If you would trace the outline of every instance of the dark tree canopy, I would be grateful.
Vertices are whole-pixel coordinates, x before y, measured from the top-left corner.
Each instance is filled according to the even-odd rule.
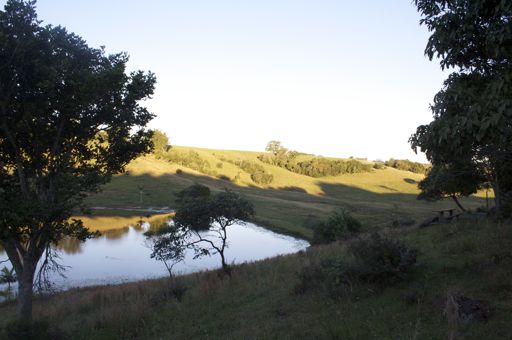
[[[471,162],[458,163],[452,162],[448,164],[441,164],[433,166],[429,171],[426,176],[418,185],[421,192],[418,196],[418,199],[433,200],[438,200],[447,197],[452,198],[461,210],[466,211],[458,200],[458,196],[468,196],[477,192],[483,180],[477,169],[471,165]]]
[[[50,255],[50,244],[66,236],[73,236],[83,240],[92,235],[78,220],[69,220],[74,209],[80,206],[87,193],[96,191],[115,174],[123,171],[128,162],[151,148],[151,132],[144,128],[154,116],[139,102],[151,97],[156,80],[152,73],[136,72],[126,73],[127,53],[107,55],[104,50],[89,47],[83,39],[62,27],[44,26],[37,19],[34,1],[9,0],[0,16],[0,240],[19,278],[19,319],[30,321],[32,286],[37,262],[43,254]]]
[[[410,140],[413,149],[419,148],[425,153],[434,166],[451,166],[455,163],[467,162],[466,167],[475,167],[485,182],[490,183],[494,192],[497,213],[505,214],[510,210],[512,199],[512,24],[512,2],[495,0],[461,0],[457,1],[435,0],[416,0],[416,4],[423,17],[422,22],[432,33],[425,52],[431,58],[440,57],[442,67],[455,69],[445,82],[442,90],[435,96],[432,108],[434,119],[430,124],[420,126]]]

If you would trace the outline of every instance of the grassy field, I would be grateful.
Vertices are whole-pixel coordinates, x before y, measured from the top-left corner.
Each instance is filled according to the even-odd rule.
[[[404,281],[384,286],[377,286],[359,282],[334,297],[319,286],[300,293],[296,289],[301,281],[298,274],[310,267],[316,268],[328,260],[337,259],[348,265],[352,258],[347,250],[351,241],[311,247],[306,252],[235,266],[230,277],[214,271],[191,274],[174,280],[160,279],[127,284],[76,289],[36,299],[34,312],[42,338],[67,339],[343,339],[509,339],[512,319],[512,229],[509,224],[477,220],[467,217],[455,223],[435,225],[420,230],[416,224],[433,215],[432,210],[454,206],[451,201],[431,203],[416,200],[418,182],[423,176],[390,168],[365,173],[322,178],[307,177],[259,162],[275,177],[272,184],[265,187],[255,185],[247,174],[227,160],[247,159],[256,162],[258,153],[250,152],[213,150],[181,147],[183,151],[193,150],[215,167],[217,174],[234,180],[223,180],[148,156],[136,160],[129,165],[127,173],[114,178],[101,193],[90,197],[88,202],[91,207],[103,207],[83,220],[92,229],[106,230],[144,220],[162,219],[166,216],[121,210],[115,208],[172,208],[176,192],[194,183],[201,183],[216,191],[227,188],[241,192],[256,205],[255,220],[266,227],[307,238],[312,236],[311,222],[323,218],[336,207],[343,207],[363,222],[363,238],[376,231],[388,237],[401,240],[417,251],[417,263]],[[450,297],[461,296],[484,301],[493,308],[485,321],[463,319],[450,311]],[[6,337],[15,313],[15,302],[5,302],[0,305],[0,337]],[[485,205],[485,199],[481,195],[463,200],[468,209]]]
[[[512,320],[512,230],[509,225],[484,222],[479,223],[463,222],[420,229],[412,227],[381,230],[390,237],[397,238],[418,250],[418,263],[406,281],[380,288],[363,284],[355,285],[343,295],[333,298],[323,290],[315,289],[299,294],[293,292],[299,281],[298,272],[305,267],[335,256],[344,257],[345,244],[339,243],[311,248],[305,252],[234,267],[231,278],[214,271],[189,275],[181,278],[178,285],[166,279],[155,280],[115,286],[105,286],[74,290],[39,299],[35,302],[35,314],[41,323],[50,325],[50,333],[56,338],[85,339],[508,339]],[[492,306],[490,317],[485,321],[452,319],[448,311],[447,297],[455,294],[486,301]],[[0,327],[5,327],[13,318],[15,303],[4,303],[0,309]],[[179,302],[172,294],[173,287],[187,287]]]
[[[151,155],[137,159],[128,166],[127,173],[115,177],[104,189],[102,193],[93,196],[88,200],[89,206],[114,207],[173,207],[176,192],[195,183],[205,184],[213,190],[231,189],[242,193],[255,204],[256,214],[254,221],[269,228],[308,239],[312,237],[311,222],[321,219],[338,207],[346,208],[356,217],[362,221],[367,231],[388,225],[394,221],[413,220],[418,223],[433,215],[432,210],[454,207],[453,201],[449,200],[432,203],[416,200],[417,191],[417,182],[422,179],[422,175],[390,168],[364,173],[317,178],[301,175],[261,162],[257,158],[260,152],[231,151],[181,147],[176,146],[175,149],[185,152],[192,151],[197,152],[201,158],[208,161],[216,173],[232,180],[222,180],[213,176],[208,176],[188,168],[157,159]],[[264,167],[266,171],[274,176],[273,182],[268,186],[258,186],[252,182],[249,174],[229,162],[244,159],[256,162]],[[97,211],[94,220],[88,219],[85,223],[92,229],[99,227],[106,229],[112,218],[118,219],[112,222],[117,226],[124,219],[132,221],[140,220],[140,213],[131,214],[124,212],[121,217],[119,211]],[[481,196],[461,200],[469,209],[485,205],[485,200]],[[301,155],[305,159],[312,156]]]

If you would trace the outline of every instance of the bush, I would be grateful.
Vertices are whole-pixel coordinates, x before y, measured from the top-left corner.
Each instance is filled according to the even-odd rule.
[[[223,157],[221,158],[219,157],[222,161],[230,163],[237,166],[249,174],[251,179],[254,183],[262,185],[266,185],[270,184],[273,180],[273,175],[266,172],[264,167],[257,163],[253,161],[245,160],[231,160]],[[235,178],[235,182],[238,180]]]
[[[211,175],[216,175],[216,171],[212,170],[210,165],[208,161],[203,159],[197,152],[190,150],[188,152],[172,149],[172,150],[161,155],[161,158],[169,162],[177,164],[195,170],[204,174]]]
[[[350,245],[349,250],[353,255],[355,261],[352,270],[357,276],[359,280],[369,283],[374,283],[382,285],[388,285],[404,279],[406,274],[410,271],[416,262],[417,251],[410,248],[400,241],[383,237],[378,234],[374,234],[368,239],[362,239]]]
[[[356,219],[347,211],[343,209],[338,209],[331,214],[326,221],[317,223],[314,227],[313,244],[324,244],[336,241],[337,240],[346,239],[351,237],[360,231],[361,227],[361,223]]]
[[[384,163],[380,162],[377,162],[373,164],[373,168],[378,170],[382,169],[386,168],[385,167]]]
[[[293,293],[297,295],[304,294],[310,291],[317,289],[324,282],[325,274],[324,268],[316,264],[309,264],[301,268],[296,274],[299,280],[299,282],[295,285],[293,289]]]
[[[340,247],[340,252],[325,259],[319,263],[308,264],[296,273],[298,281],[293,290],[294,294],[302,294],[312,291],[324,291],[334,298],[349,294],[356,290],[360,295],[372,290],[358,288],[362,285],[376,285],[381,288],[392,285],[406,278],[416,262],[416,251],[408,247],[398,240],[389,239],[376,234],[367,239],[361,239],[349,245],[348,253]],[[350,257],[354,261],[349,261]]]
[[[385,165],[391,167],[398,169],[398,170],[409,171],[414,173],[425,174],[429,168],[429,166],[421,163],[409,161],[410,160],[399,160],[391,159],[387,161],[386,160]]]

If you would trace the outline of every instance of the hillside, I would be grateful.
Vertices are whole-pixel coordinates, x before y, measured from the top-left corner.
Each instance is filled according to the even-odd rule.
[[[312,233],[310,226],[315,220],[324,218],[329,212],[338,207],[345,208],[362,221],[367,230],[392,224],[417,223],[432,215],[432,210],[454,206],[451,200],[433,203],[416,200],[417,191],[417,183],[424,176],[410,172],[397,170],[389,167],[369,172],[317,178],[301,175],[282,168],[264,163],[256,159],[261,152],[218,150],[176,146],[172,148],[183,153],[193,152],[208,163],[214,175],[207,175],[186,167],[158,159],[154,155],[138,158],[129,165],[125,174],[117,176],[106,186],[102,192],[91,197],[88,201],[90,206],[113,207],[173,207],[176,192],[196,182],[209,186],[213,190],[221,190],[227,188],[241,192],[255,204],[256,210],[255,221],[267,227],[310,239]],[[258,164],[274,177],[269,185],[263,186],[255,184],[248,173],[232,163],[238,160],[247,160]],[[94,219],[86,219],[86,224],[93,228],[107,229],[111,219],[100,218],[122,215],[127,218],[122,221],[138,220],[141,214],[115,211],[104,210],[97,211]],[[486,204],[482,198],[471,198],[461,200],[470,209]],[[303,160],[314,156],[300,155]]]
[[[52,338],[91,339],[324,339],[509,339],[512,312],[510,275],[512,237],[510,225],[486,222],[476,223],[461,223],[446,225],[438,225],[423,229],[408,227],[382,231],[387,236],[400,239],[418,251],[417,263],[405,280],[387,285],[373,285],[355,283],[333,296],[313,282],[307,291],[296,291],[303,273],[334,257],[346,258],[346,244],[337,243],[324,246],[312,247],[308,251],[258,262],[235,266],[230,278],[215,271],[191,274],[171,283],[168,279],[151,280],[121,285],[93,287],[73,290],[37,299],[34,308],[41,330],[49,329]],[[481,308],[466,309],[460,316],[450,310],[450,297],[471,301]],[[0,330],[13,320],[15,304],[11,302],[0,305]]]

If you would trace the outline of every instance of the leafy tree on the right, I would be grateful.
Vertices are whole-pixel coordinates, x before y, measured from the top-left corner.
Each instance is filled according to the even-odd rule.
[[[421,149],[435,168],[450,169],[460,169],[463,162],[463,169],[475,169],[478,175],[467,176],[463,182],[459,179],[467,173],[455,171],[443,171],[459,180],[451,182],[475,188],[486,182],[490,183],[494,192],[496,213],[501,216],[510,216],[512,197],[512,2],[495,0],[416,0],[415,4],[423,17],[421,21],[432,33],[429,39],[425,52],[430,59],[439,58],[442,69],[454,69],[435,98],[431,107],[434,119],[429,125],[420,125],[410,139],[413,150]],[[463,192],[465,187],[458,191]]]

